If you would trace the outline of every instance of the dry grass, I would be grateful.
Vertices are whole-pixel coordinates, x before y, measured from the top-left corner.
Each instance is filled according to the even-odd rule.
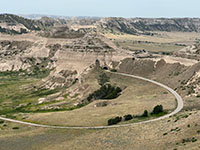
[[[178,44],[191,45],[198,39],[200,39],[200,35],[198,33],[190,32],[192,33],[186,32],[157,32],[157,35],[152,36],[142,35],[137,36],[135,35],[130,35],[124,34],[126,35],[118,35],[108,34],[105,36],[111,39],[114,39],[115,43],[120,46],[126,48],[133,50],[143,49],[154,52],[173,52],[181,49],[185,46],[177,45]],[[134,43],[137,41],[141,41],[141,43]]]
[[[156,149],[163,150],[172,150],[176,148],[178,149],[191,150],[195,150],[199,149],[200,139],[200,134],[196,131],[200,131],[199,123],[200,119],[199,118],[200,112],[194,111],[189,111],[187,112],[182,112],[175,116],[170,118],[155,122],[145,124],[141,125],[137,125],[126,127],[106,129],[96,130],[82,130],[60,129],[51,129],[37,128],[24,126],[20,126],[20,128],[18,131],[10,129],[12,126],[16,126],[16,124],[13,125],[9,123],[7,128],[4,128],[4,130],[0,130],[0,145],[1,149],[6,150],[19,150],[24,149],[39,150],[75,150],[73,149],[80,150],[86,149],[89,150],[119,150],[123,149],[130,150],[152,150]],[[182,143],[183,139],[191,138],[194,137],[198,140],[195,142],[190,142]]]
[[[166,90],[161,88],[156,85],[143,81],[122,76],[115,75],[111,75],[111,82],[121,87],[127,87],[123,91],[122,95],[115,100],[111,100],[111,104],[105,107],[94,107],[94,105],[102,100],[95,101],[86,106],[82,108],[71,111],[63,112],[44,113],[30,114],[28,120],[40,123],[55,125],[76,126],[90,126],[107,125],[107,120],[113,117],[118,115],[122,116],[128,114],[142,114],[146,110],[151,111],[155,105],[162,104],[166,110],[171,110],[175,108],[175,98],[169,93],[165,94]]]
[[[150,36],[144,35],[135,36],[137,35],[127,35],[129,34],[119,35],[107,34],[106,37],[115,39],[120,40],[129,40],[131,39],[135,41],[146,41],[158,43],[179,43],[192,44],[195,40],[200,38],[200,35],[198,33],[192,32],[155,32],[159,35]]]

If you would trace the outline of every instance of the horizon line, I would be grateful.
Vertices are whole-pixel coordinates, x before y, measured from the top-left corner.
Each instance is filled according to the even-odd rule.
[[[15,15],[27,18],[30,18],[28,17],[32,15],[34,16],[35,14],[36,19],[38,15],[38,19],[40,17],[55,17],[60,18],[58,17],[63,18],[61,17],[67,18],[74,17],[78,17],[87,18],[85,17],[92,18],[120,18],[131,19],[135,18],[148,19],[166,19],[164,18],[169,19],[180,19],[189,18],[193,19],[197,18],[195,19],[200,19],[200,15],[199,17],[195,16],[194,17],[190,16],[158,16],[160,17],[156,16],[94,16],[90,15],[90,16],[85,15],[81,16],[77,15],[71,16],[64,15],[48,14],[32,13],[26,13],[28,14],[22,13],[18,13],[0,12],[0,15],[8,14],[9,15]]]

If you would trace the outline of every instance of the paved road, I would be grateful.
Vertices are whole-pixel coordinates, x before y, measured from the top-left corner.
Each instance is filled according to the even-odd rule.
[[[169,87],[161,83],[145,78],[138,76],[122,73],[115,72],[111,72],[111,73],[121,75],[130,77],[146,81],[153,83],[162,87],[166,89],[175,96],[175,97],[177,101],[177,108],[172,112],[166,115],[154,119],[141,122],[126,124],[119,125],[105,126],[86,127],[71,127],[61,126],[45,125],[32,123],[26,122],[21,121],[7,118],[1,117],[0,118],[1,119],[5,121],[6,121],[28,125],[38,127],[50,128],[61,129],[97,129],[112,128],[121,127],[130,126],[138,124],[142,124],[151,122],[156,121],[167,118],[171,116],[176,114],[177,113],[182,110],[183,106],[183,101],[180,95],[175,91]]]

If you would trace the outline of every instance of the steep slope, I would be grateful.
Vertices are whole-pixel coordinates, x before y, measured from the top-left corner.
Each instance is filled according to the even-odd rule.
[[[200,59],[200,43],[196,43],[196,44],[186,47],[176,52],[173,53],[175,54],[173,55],[182,57],[186,58],[195,59],[199,61]]]
[[[164,60],[163,59],[155,61],[150,59],[137,59],[135,60],[128,58],[126,59],[125,59],[119,64],[118,69],[122,72],[137,75],[142,76],[156,80],[165,84],[175,89],[180,93],[184,95],[196,95],[200,94],[199,85],[199,81],[200,63],[196,63],[190,66],[186,66],[179,63],[168,63]]]
[[[51,22],[44,19],[44,18],[41,20],[33,20],[24,18],[16,15],[8,14],[0,14],[0,31],[1,33],[14,34],[20,34],[27,33],[33,31],[37,31],[44,30],[54,25],[55,22]]]
[[[120,51],[114,44],[107,39],[102,36],[93,34],[85,34],[80,37],[72,38],[62,38],[62,39],[53,37],[49,38],[41,37],[30,33],[23,35],[5,35],[0,38],[0,72],[3,71],[11,72],[14,71],[26,71],[30,74],[39,71],[53,70],[50,74],[46,81],[45,85],[49,88],[54,88],[58,86],[64,86],[69,85],[74,82],[77,78],[81,78],[81,74],[87,73],[91,66],[95,63],[96,59],[100,60],[102,65],[110,65],[114,61],[120,60],[124,58],[130,56],[124,52]],[[73,36],[73,33],[68,35]]]
[[[118,33],[137,34],[152,34],[149,32],[154,31],[164,31],[171,32],[175,31],[184,32],[200,32],[200,19],[198,18],[173,18],[169,19],[165,18],[132,18],[128,19],[122,18],[104,18],[100,20],[97,25],[100,31],[106,33],[106,32],[113,33]]]

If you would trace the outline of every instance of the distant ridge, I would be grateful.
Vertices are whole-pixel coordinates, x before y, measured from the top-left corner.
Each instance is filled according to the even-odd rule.
[[[98,27],[102,32],[117,33],[137,34],[149,34],[149,32],[153,31],[157,31],[176,32],[200,32],[200,18],[129,18],[131,19],[119,18],[112,17],[108,18],[104,18],[102,19],[98,22]]]
[[[88,17],[75,17],[59,16],[51,15],[47,16],[43,15],[23,15],[24,17],[19,16],[11,14],[0,14],[0,32],[8,34],[21,34],[30,32],[35,31],[48,30],[57,25],[67,25],[65,26],[77,25],[84,26],[91,25],[95,26],[100,33],[124,34],[132,34],[136,35],[138,34],[153,35],[155,31],[176,32],[195,32],[200,33],[200,18],[128,18],[112,17],[108,18]],[[31,17],[33,19],[27,19]]]

